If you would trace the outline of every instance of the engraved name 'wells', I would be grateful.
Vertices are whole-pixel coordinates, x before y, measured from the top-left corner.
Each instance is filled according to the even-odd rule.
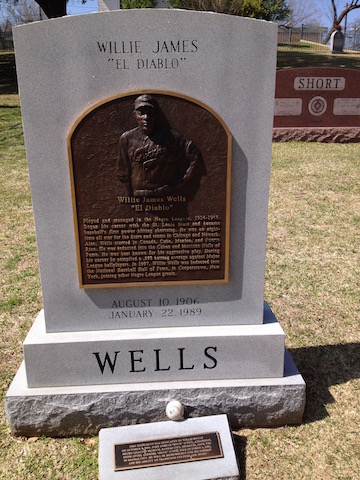
[[[215,356],[218,347],[210,346],[205,348],[203,353],[204,357],[202,364],[196,365],[187,358],[187,353],[185,348],[178,348],[172,356],[173,364],[165,363],[162,358],[162,349],[154,349],[152,355],[153,360],[152,365],[145,365],[143,361],[144,359],[144,350],[140,349],[136,350],[129,350],[123,354],[121,351],[114,351],[111,356],[107,350],[104,355],[98,352],[92,353],[95,357],[101,373],[108,372],[115,373],[116,367],[125,365],[130,373],[140,373],[151,369],[156,372],[174,370],[182,371],[185,370],[193,370],[197,368],[205,369],[213,369],[217,367],[218,362]],[[120,363],[119,356],[122,356]]]

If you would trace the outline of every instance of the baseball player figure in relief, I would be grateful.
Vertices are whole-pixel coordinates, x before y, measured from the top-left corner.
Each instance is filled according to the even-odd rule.
[[[143,94],[135,99],[135,116],[138,126],[122,134],[119,141],[118,172],[119,179],[125,186],[127,195],[137,197],[158,197],[169,194],[178,193],[181,188],[195,177],[200,177],[204,172],[203,160],[200,152],[194,143],[173,130],[168,126],[160,124],[160,110],[156,100],[152,95]]]

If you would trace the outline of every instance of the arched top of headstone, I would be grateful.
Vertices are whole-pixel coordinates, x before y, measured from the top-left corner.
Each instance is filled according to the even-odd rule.
[[[330,40],[330,52],[333,53],[343,53],[344,41],[344,35],[340,29],[336,29],[332,34]]]

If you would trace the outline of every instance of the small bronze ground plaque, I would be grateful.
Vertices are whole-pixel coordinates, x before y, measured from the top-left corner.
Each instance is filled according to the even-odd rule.
[[[114,470],[117,471],[181,463],[219,458],[223,458],[223,453],[218,432],[207,433],[174,437],[162,438],[146,441],[118,444],[114,444],[115,466]]]

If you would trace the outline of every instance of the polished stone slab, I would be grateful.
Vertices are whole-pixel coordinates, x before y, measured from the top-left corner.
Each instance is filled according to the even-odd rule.
[[[111,331],[46,333],[45,329],[44,312],[40,312],[24,342],[24,353],[28,383],[29,387],[134,383],[243,378],[259,378],[282,377],[284,367],[284,332],[267,304],[264,311],[264,323],[260,325],[241,325],[237,326],[156,328]]]
[[[269,22],[206,12],[152,9],[138,9],[95,13],[61,18],[14,27],[14,38],[24,133],[29,169],[47,332],[186,326],[261,324],[263,315],[265,253],[275,79],[277,26]],[[212,111],[226,126],[232,137],[229,283],[220,285],[182,285],[88,289],[80,288],[67,138],[75,125],[89,109],[110,99],[148,90],[189,97]],[[195,302],[202,315],[182,317],[178,306],[183,299]],[[177,68],[153,68],[167,63]],[[172,315],[164,309],[164,305],[173,310]],[[116,165],[116,153],[112,164]],[[116,178],[116,173],[107,180]]]
[[[347,140],[342,138],[344,134],[348,135],[347,142],[351,142],[351,130],[359,130],[360,124],[360,95],[359,91],[360,71],[352,69],[329,67],[305,67],[278,71],[276,75],[275,109],[274,114],[274,129],[278,131],[285,129],[298,133],[296,140],[309,141],[316,140],[326,142],[342,143]],[[323,129],[323,137],[318,133]],[[341,136],[337,139],[336,134]],[[290,136],[289,140],[294,140]]]
[[[144,480],[163,480],[167,478],[176,478],[176,480],[218,480],[239,480],[239,472],[233,444],[232,436],[226,415],[215,415],[204,417],[187,419],[182,421],[175,421],[157,422],[149,424],[135,425],[106,429],[102,429],[99,434],[99,480]],[[139,468],[120,471],[114,471],[114,444],[150,441],[155,441],[168,438],[175,439],[188,435],[200,435],[209,432],[216,432],[219,437],[223,457],[219,458],[157,466],[153,466],[146,468]]]

